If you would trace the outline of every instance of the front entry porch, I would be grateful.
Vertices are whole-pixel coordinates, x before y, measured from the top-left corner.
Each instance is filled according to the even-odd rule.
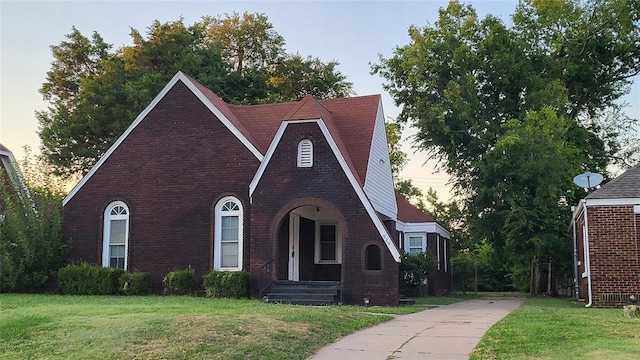
[[[298,207],[288,212],[280,219],[277,234],[277,253],[272,263],[264,266],[262,270],[269,270],[275,272],[272,277],[263,273],[262,277],[266,279],[271,278],[273,282],[269,284],[261,279],[261,297],[268,302],[310,305],[327,305],[341,303],[342,259],[343,231],[344,221],[339,222],[331,212],[319,206],[306,205]]]
[[[300,281],[332,281],[337,282],[341,281],[342,267],[342,230],[334,216],[329,212],[317,206],[302,206],[293,210],[282,219],[278,234],[277,280]]]

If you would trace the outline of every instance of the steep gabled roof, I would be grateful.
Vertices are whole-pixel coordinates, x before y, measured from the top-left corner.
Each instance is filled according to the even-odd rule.
[[[278,129],[283,121],[315,119],[322,118],[354,174],[362,187],[366,177],[372,138],[378,108],[381,100],[379,95],[374,95],[334,99],[316,100],[310,95],[306,95],[301,101],[275,104],[251,105],[228,105],[229,109],[234,113],[236,117],[253,136],[256,141],[255,145],[265,155]],[[344,136],[348,136],[349,141],[344,141]]]
[[[80,181],[69,193],[63,201],[63,206],[70,201],[73,197],[96,172],[111,155],[129,135],[146,117],[168,93],[175,86],[180,82],[186,86],[229,130],[233,135],[237,137],[258,160],[262,162],[263,154],[254,145],[256,141],[230,110],[222,100],[205,87],[179,71],[167,84],[146,108],[142,111],[125,131]]]
[[[636,198],[640,198],[640,163],[634,166],[602,186],[601,188],[588,195],[585,199],[613,199]]]
[[[246,128],[242,122],[240,122],[234,113],[226,102],[225,102],[212,91],[194,79],[185,74],[185,77],[191,81],[195,87],[199,90],[214,107],[220,111],[247,140],[256,146],[257,141],[253,136]]]
[[[322,119],[339,151],[357,182],[362,187],[366,178],[375,120],[380,102],[380,95],[335,99],[316,100],[310,94],[298,102],[257,105],[232,105],[225,102],[209,89],[192,78],[179,71],[149,105],[133,122],[129,127],[107,151],[87,174],[65,198],[63,204],[67,203],[133,130],[179,81],[184,83],[239,140],[261,161],[266,153],[283,121],[289,121],[305,119]],[[349,136],[349,142],[344,141],[344,136]]]
[[[366,181],[367,169],[375,124],[375,120],[381,101],[380,95],[369,95],[356,97],[333,99],[319,100],[319,103],[323,105],[333,115],[333,119],[337,129],[344,139],[349,139],[344,144],[349,154],[355,170],[360,177],[359,181]]]

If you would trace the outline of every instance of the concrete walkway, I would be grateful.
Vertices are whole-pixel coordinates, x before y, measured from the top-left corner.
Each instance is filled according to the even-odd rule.
[[[310,359],[321,360],[361,359],[365,360],[406,359],[468,359],[469,355],[489,328],[523,303],[525,299],[516,297],[484,297],[479,299],[466,301],[436,308],[409,315],[401,315],[390,321],[359,331],[323,348]]]

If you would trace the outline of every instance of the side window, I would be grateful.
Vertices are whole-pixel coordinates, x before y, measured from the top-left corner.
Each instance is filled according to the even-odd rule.
[[[243,246],[243,214],[241,202],[237,199],[233,197],[225,197],[219,201],[215,208],[215,223],[214,246],[214,269],[236,271],[242,270]]]
[[[306,139],[300,141],[298,145],[297,166],[300,167],[313,167],[313,145],[311,141]]]
[[[103,244],[103,250],[102,263],[103,267],[109,267],[127,270],[128,260],[127,256],[128,252],[129,212],[127,205],[120,201],[112,202],[105,210],[104,217]]]
[[[366,270],[381,270],[381,255],[380,248],[376,245],[369,245],[365,251],[365,260]]]
[[[406,246],[407,252],[414,254],[420,253],[426,251],[426,238],[425,234],[417,233],[407,233],[406,236]]]
[[[315,264],[341,264],[341,238],[336,224],[324,224],[316,223],[315,248]]]

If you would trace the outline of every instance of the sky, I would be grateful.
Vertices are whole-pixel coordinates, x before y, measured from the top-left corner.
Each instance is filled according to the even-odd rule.
[[[231,1],[15,1],[0,0],[0,143],[11,149],[17,159],[24,158],[23,146],[28,145],[36,154],[40,146],[35,112],[46,108],[46,104],[38,92],[54,59],[49,46],[59,44],[74,26],[88,38],[95,31],[116,48],[131,44],[130,29],[134,28],[143,33],[154,20],[164,22],[176,20],[183,17],[186,24],[192,24],[204,16],[213,16],[236,12],[265,13],[277,32],[285,39],[287,52],[318,57],[324,61],[337,60],[340,64],[337,68],[353,84],[356,95],[382,94],[385,117],[396,118],[400,111],[383,87],[384,80],[377,75],[370,75],[371,64],[378,62],[378,54],[389,58],[396,46],[406,45],[409,41],[407,30],[412,25],[423,27],[435,23],[439,7],[446,6],[447,1],[255,1],[251,2]],[[412,179],[415,185],[425,190],[429,187],[435,188],[442,200],[449,200],[448,175],[435,172],[435,163],[428,161],[427,154],[413,150],[409,137],[416,132],[405,126],[403,148],[411,157],[401,176]],[[508,23],[518,0],[476,0],[467,2],[472,4],[481,18],[491,13]],[[631,92],[624,100],[634,106],[626,110],[629,116],[640,118],[640,81],[636,81]]]

